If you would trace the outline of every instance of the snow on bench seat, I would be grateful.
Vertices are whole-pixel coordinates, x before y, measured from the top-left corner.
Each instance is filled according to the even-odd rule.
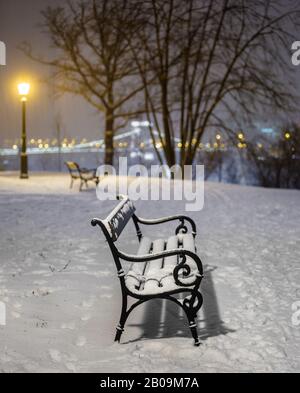
[[[133,293],[147,295],[159,294],[178,289],[178,285],[174,282],[173,271],[177,264],[181,262],[181,261],[178,255],[174,255],[147,262],[133,262],[130,267],[126,275],[125,280],[127,288]],[[195,252],[195,241],[192,234],[179,234],[165,239],[159,239],[152,241],[147,237],[143,237],[141,240],[137,255],[143,255],[160,253],[165,250],[171,250],[181,248],[194,252]],[[197,271],[197,266],[193,258],[187,257],[187,263],[190,267],[191,271],[189,276],[185,276],[179,274],[181,281],[187,284],[194,282]]]

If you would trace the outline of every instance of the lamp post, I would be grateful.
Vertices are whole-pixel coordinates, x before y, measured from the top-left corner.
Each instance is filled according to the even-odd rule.
[[[20,83],[18,86],[18,91],[21,98],[22,108],[22,131],[21,138],[22,142],[21,144],[20,165],[20,178],[23,179],[27,179],[28,177],[28,163],[26,149],[26,107],[27,97],[29,93],[30,89],[30,84],[28,83]]]

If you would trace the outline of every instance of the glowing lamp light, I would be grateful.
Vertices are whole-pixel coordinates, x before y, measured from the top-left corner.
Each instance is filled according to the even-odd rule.
[[[219,134],[217,134],[216,137],[217,140],[220,140],[221,139],[221,135]]]
[[[30,89],[30,84],[28,83],[23,82],[23,83],[18,84],[18,90],[19,94],[21,97],[25,97],[28,96]]]
[[[286,132],[285,135],[285,139],[290,139],[291,135],[289,132]]]

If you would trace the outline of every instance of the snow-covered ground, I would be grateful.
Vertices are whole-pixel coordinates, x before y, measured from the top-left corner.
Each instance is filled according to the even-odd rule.
[[[198,226],[197,248],[205,267],[205,277],[202,287],[204,305],[199,315],[199,332],[203,344],[194,348],[185,320],[176,306],[165,301],[152,301],[136,309],[130,316],[120,345],[112,343],[120,309],[120,288],[111,254],[99,229],[89,225],[93,216],[105,217],[115,202],[100,202],[96,197],[94,188],[78,193],[78,184],[69,190],[69,176],[59,174],[34,174],[27,180],[19,180],[16,174],[0,174],[0,216],[1,222],[0,245],[0,301],[6,304],[6,326],[0,326],[0,370],[26,372],[73,372],[167,372],[300,371],[300,327],[292,324],[292,304],[300,299],[300,192],[209,183],[205,183],[205,208],[200,212],[192,214]],[[153,202],[137,201],[137,214],[148,218],[183,212],[183,202]],[[132,230],[125,230],[119,241],[119,248],[132,252],[136,250],[136,241]],[[167,236],[174,229],[163,225],[155,237]]]

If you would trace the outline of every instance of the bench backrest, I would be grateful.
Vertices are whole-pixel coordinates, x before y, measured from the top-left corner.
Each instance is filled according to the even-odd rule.
[[[67,167],[71,175],[74,173],[78,174],[78,175],[80,174],[80,170],[79,166],[76,162],[70,161],[66,161],[65,164]]]
[[[135,208],[133,204],[130,200],[128,196],[124,195],[120,195],[118,198],[120,202],[112,211],[102,222],[107,230],[112,240],[112,241],[116,241],[125,227],[126,225],[133,215],[135,211]]]

